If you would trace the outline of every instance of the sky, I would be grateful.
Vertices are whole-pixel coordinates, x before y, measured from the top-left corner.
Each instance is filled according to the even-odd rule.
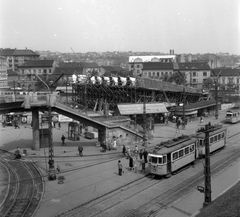
[[[144,52],[159,52],[168,53],[172,48],[176,54],[185,53],[216,53],[221,52],[240,55],[240,0],[0,0],[0,48],[10,48],[38,50],[47,50],[71,53],[71,51],[84,53],[89,52],[123,51]]]

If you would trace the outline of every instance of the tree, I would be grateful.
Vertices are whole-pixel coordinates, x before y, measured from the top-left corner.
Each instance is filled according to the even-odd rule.
[[[184,72],[181,72],[181,74],[178,72],[176,72],[172,74],[168,80],[168,82],[173,83],[180,85],[184,84],[184,76],[185,78],[185,85],[186,83],[186,77]]]
[[[203,80],[203,86],[207,88],[208,89],[210,89],[214,87],[214,82],[211,78],[207,78]]]

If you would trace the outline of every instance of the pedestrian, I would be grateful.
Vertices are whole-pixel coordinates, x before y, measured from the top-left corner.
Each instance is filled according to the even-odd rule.
[[[21,157],[20,149],[21,148],[17,147],[17,151],[16,149],[14,156],[15,154],[15,159],[20,159]]]
[[[65,140],[65,136],[63,134],[61,138],[62,142],[62,146],[66,146]]]
[[[120,159],[118,162],[118,173],[121,177],[122,175],[123,169],[122,171],[123,167]]]
[[[131,155],[131,150],[128,146],[127,149],[127,160]]]
[[[133,170],[133,165],[134,167],[133,163],[133,159],[130,155],[129,157],[129,170]]]
[[[134,170],[136,174],[137,172],[137,162],[138,160],[136,156],[134,163]]]
[[[141,149],[139,153],[140,160],[142,160],[143,154],[143,150]]]
[[[123,145],[122,152],[123,156],[127,155],[126,154],[126,149],[125,145]]]
[[[137,145],[135,145],[135,148],[134,153],[138,155],[138,152],[139,150]]]
[[[58,122],[58,126],[60,130],[61,127],[61,122]]]
[[[145,160],[143,158],[141,162],[142,164],[142,172],[146,173],[145,172]]]
[[[148,155],[148,153],[144,148],[143,155],[145,163],[148,163],[147,157]]]
[[[78,146],[79,156],[81,156],[82,158],[83,154],[83,149],[82,145],[80,145]]]
[[[203,117],[201,115],[200,117],[200,123],[204,122],[203,121]]]

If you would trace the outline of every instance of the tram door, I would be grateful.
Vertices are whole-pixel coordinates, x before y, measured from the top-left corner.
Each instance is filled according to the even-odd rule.
[[[167,173],[171,173],[171,153],[168,153],[167,156]]]

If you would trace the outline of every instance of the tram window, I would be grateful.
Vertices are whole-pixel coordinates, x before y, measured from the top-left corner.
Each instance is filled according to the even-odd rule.
[[[148,161],[151,162],[152,161],[150,155]]]
[[[157,159],[159,158],[153,157],[152,158],[152,163],[157,163]]]
[[[222,139],[221,138],[221,134],[218,134],[218,140]]]
[[[183,156],[184,154],[183,149],[179,151],[179,158]]]
[[[225,136],[224,131],[222,134],[222,138],[226,137]]]
[[[178,158],[178,152],[174,152],[173,155],[173,160],[179,159]]]
[[[194,145],[191,145],[190,148],[190,152],[193,152],[194,150]]]
[[[189,153],[189,147],[186,147],[185,150],[185,155]]]
[[[163,164],[167,163],[166,162],[166,156],[163,156]]]
[[[210,143],[213,143],[213,137],[210,137]]]
[[[217,135],[214,136],[214,141],[217,141],[218,139]]]
[[[158,158],[159,160],[159,164],[162,164],[162,157]]]

